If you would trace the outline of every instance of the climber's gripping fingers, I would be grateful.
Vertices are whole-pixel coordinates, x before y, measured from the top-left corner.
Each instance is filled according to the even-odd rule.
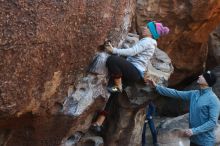
[[[105,46],[105,51],[109,53],[112,53],[113,52],[113,48],[110,42],[108,42]]]
[[[147,85],[149,85],[153,88],[157,87],[156,86],[156,84],[154,80],[153,79],[145,78],[144,80]]]

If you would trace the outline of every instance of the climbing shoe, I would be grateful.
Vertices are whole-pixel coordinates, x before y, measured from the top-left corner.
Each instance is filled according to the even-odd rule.
[[[91,130],[95,133],[100,133],[102,130],[103,126],[101,124],[101,126],[96,123],[94,125],[93,123],[90,127]]]
[[[116,86],[110,86],[112,87],[107,87],[107,90],[111,93],[121,93],[122,91],[123,90]]]

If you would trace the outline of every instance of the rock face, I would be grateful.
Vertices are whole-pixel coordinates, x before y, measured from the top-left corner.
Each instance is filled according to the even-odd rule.
[[[218,26],[210,35],[209,39],[209,43],[208,44],[209,50],[207,62],[207,66],[210,68],[212,68],[218,65],[220,65],[220,38],[219,40],[220,36],[220,27]]]
[[[65,101],[63,105],[62,113],[66,114],[64,115],[78,116],[82,114],[85,110],[89,108],[90,105],[94,102],[96,98],[105,98],[107,102],[109,95],[109,94],[106,89],[107,83],[107,76],[105,75],[100,75],[88,74],[88,76],[83,78],[82,79],[78,84],[76,87],[75,91],[65,99]]]
[[[175,85],[179,83],[188,77],[198,74],[204,69],[208,52],[207,42],[209,35],[220,22],[219,7],[220,9],[220,1],[216,0],[212,1],[200,0],[185,1],[177,0],[165,0],[161,1],[153,0],[137,0],[136,21],[136,27],[140,32],[140,26],[144,25],[147,17],[150,20],[162,21],[169,27],[171,31],[169,35],[159,41],[159,48],[165,50],[170,57],[173,62],[175,69],[174,73],[169,81],[169,85]]]
[[[99,98],[95,100],[95,104],[90,106],[88,110],[76,118],[70,116],[66,116],[62,114],[50,116],[46,115],[41,115],[37,116],[30,113],[16,117],[0,119],[0,144],[7,146],[58,146],[65,143],[66,144],[77,142],[78,138],[81,139],[81,134],[85,133],[89,127],[92,119],[94,115],[94,111],[96,111],[102,108],[104,103],[103,99]],[[87,143],[93,143],[89,140],[93,138],[86,136],[82,138],[82,143],[86,144]],[[63,139],[66,140],[67,141],[63,141]]]
[[[97,136],[93,134],[91,136],[91,133],[88,133],[84,134],[80,132],[76,132],[74,135],[67,139],[68,140],[64,142],[60,145],[63,146],[76,146],[74,145],[81,146],[104,146],[104,142],[102,137],[101,136]]]
[[[94,1],[86,0],[77,0],[72,1],[68,0],[41,1],[8,1],[4,0],[0,2],[0,81],[0,110],[1,116],[12,114],[20,115],[27,112],[39,113],[42,112],[55,112],[62,108],[63,97],[67,96],[67,91],[69,87],[75,83],[80,74],[84,72],[85,68],[94,54],[98,46],[103,43],[106,38],[112,39],[113,45],[120,44],[128,32],[135,7],[135,0],[129,0],[115,1],[105,0]]]

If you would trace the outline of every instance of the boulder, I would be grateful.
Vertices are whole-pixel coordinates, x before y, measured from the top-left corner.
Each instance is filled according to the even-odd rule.
[[[185,137],[183,133],[183,130],[189,128],[188,123],[188,114],[187,114],[174,118],[167,119],[161,122],[161,123],[157,130],[158,130],[158,144],[161,146],[189,146],[190,140],[189,142],[189,138]],[[216,145],[220,145],[220,136],[219,134],[220,126],[219,123],[215,129],[216,143]]]
[[[9,118],[0,120],[0,144],[7,145],[15,145],[19,146],[28,145],[38,146],[39,145],[83,144],[88,145],[93,144],[102,145],[102,141],[100,137],[88,134],[88,129],[92,120],[93,116],[98,109],[102,109],[107,101],[108,95],[105,88],[106,80],[106,75],[98,75],[93,73],[85,74],[85,70],[93,56],[97,53],[97,49],[104,41],[107,38],[111,40],[114,46],[122,46],[131,26],[131,22],[134,22],[132,27],[139,35],[140,31],[140,27],[146,24],[146,19],[156,19],[163,22],[170,27],[171,33],[166,37],[158,40],[159,48],[164,50],[156,57],[152,58],[147,74],[151,78],[153,78],[163,85],[166,85],[167,80],[173,70],[170,59],[174,65],[175,69],[174,75],[171,77],[170,85],[178,84],[184,79],[193,75],[197,74],[204,69],[204,65],[207,55],[207,44],[208,34],[220,23],[220,17],[219,13],[220,1],[200,1],[196,0],[192,1],[172,1],[138,0],[136,6],[136,1],[132,0],[94,1],[74,1],[64,0],[42,1],[10,1],[2,0],[0,3],[0,64],[0,117],[7,116],[16,116]],[[147,87],[142,85],[130,93],[125,92],[118,98],[114,100],[111,113],[105,124],[105,145],[126,145],[131,146],[140,145],[141,135],[141,131],[144,120],[144,107],[149,99],[156,99],[156,95]],[[127,41],[131,45],[138,40],[138,35],[134,34],[129,34]],[[27,118],[25,112],[29,115]]]
[[[109,94],[106,89],[107,83],[107,76],[105,75],[98,75],[88,74],[88,76],[83,78],[78,83],[75,89],[71,95],[67,97],[66,98],[63,104],[63,106],[62,113],[66,115],[75,116],[81,115],[85,110],[89,108],[91,104],[95,101],[96,98],[105,98],[107,102],[109,95]]]
[[[102,137],[98,136],[93,136],[95,135],[91,136],[90,134],[86,134],[86,135],[81,132],[76,132],[64,142],[62,142],[61,146],[104,146],[104,142]]]

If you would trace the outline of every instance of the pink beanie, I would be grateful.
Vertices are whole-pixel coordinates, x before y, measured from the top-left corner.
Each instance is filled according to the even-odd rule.
[[[168,27],[164,27],[162,23],[156,23],[158,22],[155,23],[157,32],[159,35],[160,36],[161,36],[165,35],[169,33],[169,28]]]

